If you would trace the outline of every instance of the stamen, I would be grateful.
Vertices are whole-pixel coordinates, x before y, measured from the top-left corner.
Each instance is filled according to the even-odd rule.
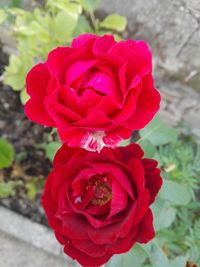
[[[96,177],[94,178],[89,180],[85,188],[87,192],[90,188],[93,188],[94,192],[94,195],[91,201],[92,204],[96,206],[101,206],[105,204],[111,200],[112,198],[112,191],[109,184],[107,182],[107,178],[105,177]]]

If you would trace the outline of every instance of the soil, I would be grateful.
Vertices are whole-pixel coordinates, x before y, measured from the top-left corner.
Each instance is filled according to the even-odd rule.
[[[20,181],[19,185],[16,189],[16,194],[10,197],[0,199],[0,204],[9,208],[30,218],[35,221],[46,224],[46,221],[43,210],[40,203],[40,197],[45,179],[51,167],[51,162],[46,158],[43,150],[36,148],[35,144],[40,144],[46,142],[51,129],[42,127],[42,126],[32,123],[25,117],[22,104],[21,106],[18,92],[14,92],[10,87],[3,85],[0,81],[0,136],[8,140],[13,146],[15,151],[16,159],[12,166],[8,169],[0,170],[0,181]],[[27,184],[37,179],[37,193],[34,199],[30,200],[27,196]],[[5,66],[8,62],[8,57],[0,51],[0,76],[2,73]]]

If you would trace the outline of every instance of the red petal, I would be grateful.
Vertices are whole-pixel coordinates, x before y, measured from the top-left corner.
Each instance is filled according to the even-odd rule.
[[[95,243],[98,244],[107,244],[116,242],[117,239],[126,237],[135,224],[136,204],[132,203],[127,207],[126,211],[121,214],[119,221],[107,226],[100,228],[95,229],[90,227],[86,230],[90,239]]]
[[[92,113],[88,114],[89,115],[85,118],[79,120],[76,124],[77,126],[82,127],[86,127],[86,129],[90,131],[94,131],[103,130],[111,125],[112,125],[112,121],[106,117],[106,115],[102,112],[104,111],[98,110],[94,110]]]
[[[149,199],[150,197],[149,192],[145,187],[145,174],[144,169],[142,163],[140,159],[131,159],[128,163],[129,169],[131,173],[131,177],[133,182],[133,187],[135,190],[137,206],[137,211],[134,223],[138,223],[147,211],[149,206]]]
[[[44,210],[45,210],[49,225],[55,230],[58,231],[60,230],[62,225],[61,222],[61,221],[54,217],[57,210],[57,204],[53,198],[52,199],[51,190],[52,181],[54,178],[54,173],[52,172],[48,175],[41,200]]]
[[[141,159],[143,157],[144,153],[140,146],[136,144],[131,144],[125,147],[119,147],[118,149],[120,152],[122,156],[122,161],[127,164],[127,162],[130,162],[128,161],[134,158],[139,159]]]
[[[70,241],[69,242],[69,243],[65,245],[64,250],[64,252],[74,259],[76,259],[81,265],[86,266],[100,266],[107,262],[110,258],[113,255],[111,254],[105,254],[104,256],[98,257],[91,257],[82,252],[74,247]]]
[[[82,34],[77,37],[73,39],[72,43],[72,47],[75,48],[79,48],[85,45],[88,41],[89,40],[98,38],[97,37],[97,36],[93,34],[89,34],[87,32],[86,34]]]
[[[153,226],[153,216],[151,210],[149,209],[148,211],[142,219],[139,225],[138,231],[136,239],[136,241],[142,243],[146,243],[151,240],[155,236],[155,232]]]
[[[71,126],[72,123],[77,121],[81,119],[81,116],[69,108],[59,103],[57,97],[57,92],[53,92],[46,100],[46,106],[48,110],[49,113],[56,123],[56,127],[63,129],[65,129]]]
[[[106,53],[110,48],[110,47],[116,43],[112,35],[103,35],[105,36],[100,36],[97,38],[96,39],[93,46],[93,50],[94,54],[98,54],[97,55],[102,53]]]
[[[129,71],[128,71],[130,75],[137,74],[139,74],[143,76],[149,73],[151,73],[152,69],[152,62],[151,53],[149,47],[146,42],[142,41],[137,41],[129,40],[127,41],[121,41],[112,46],[109,52],[112,54],[119,56],[124,59],[129,63]]]
[[[133,130],[137,130],[143,128],[154,116],[159,109],[160,99],[160,95],[156,89],[154,88],[153,79],[151,75],[149,75],[144,77],[142,83],[143,81],[142,89],[137,102],[136,104],[136,108],[133,114],[129,120],[122,124],[126,127]]]
[[[28,118],[33,121],[42,124],[42,125],[54,127],[55,125],[54,121],[52,119],[49,115],[45,107],[45,106],[44,102],[47,95],[47,90],[48,84],[50,80],[50,75],[45,65],[46,64],[38,64],[29,71],[26,78],[26,88],[27,92],[30,96],[31,97],[25,105],[25,113]]]
[[[110,215],[109,213],[108,219],[122,211],[126,208],[128,201],[128,197],[127,193],[124,189],[124,188],[119,185],[114,179],[112,182],[112,193],[111,208]]]
[[[87,82],[83,83],[82,87],[90,87],[99,92],[107,95],[111,95],[117,99],[120,99],[120,89],[117,84],[117,82],[109,75],[105,73],[100,71],[96,71],[90,78]]]
[[[150,204],[154,201],[157,194],[162,185],[162,179],[160,175],[160,171],[157,167],[156,169],[157,163],[155,160],[151,159],[143,159],[142,161],[145,171],[145,187],[149,190],[150,196]]]
[[[106,253],[107,255],[106,245],[99,245],[95,244],[91,241],[89,239],[85,240],[72,239],[71,241],[75,248],[76,248],[87,255],[91,257],[103,257]]]
[[[62,233],[68,236],[73,239],[88,239],[87,229],[88,225],[88,222],[84,215],[79,214],[75,214],[73,211],[71,214],[62,214]]]
[[[79,60],[79,61],[72,64],[67,70],[65,76],[65,82],[68,86],[69,85],[79,77],[86,72],[93,66],[97,63],[97,60]]]
[[[65,68],[67,62],[70,55],[74,53],[76,50],[72,48],[68,47],[57,47],[48,54],[48,59],[47,57],[46,65],[50,73],[58,75],[59,80],[63,80],[64,76]]]

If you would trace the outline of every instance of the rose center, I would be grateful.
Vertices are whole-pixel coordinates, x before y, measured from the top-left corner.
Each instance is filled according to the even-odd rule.
[[[95,206],[102,206],[104,205],[112,199],[112,191],[110,185],[107,183],[106,182],[107,178],[95,178],[89,181],[88,182],[86,188],[87,191],[91,189],[92,188],[94,192],[93,196],[91,200],[91,203]]]

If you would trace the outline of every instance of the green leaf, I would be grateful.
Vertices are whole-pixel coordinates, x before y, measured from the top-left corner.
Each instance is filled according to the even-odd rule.
[[[159,245],[156,240],[155,238],[152,242],[145,246],[145,247],[148,252],[149,258],[153,266],[154,267],[172,267],[167,257],[164,252]]]
[[[27,194],[28,198],[31,200],[35,199],[37,193],[36,186],[34,181],[30,182],[26,184]]]
[[[144,156],[147,158],[151,158],[154,157],[155,153],[156,153],[156,149],[154,145],[147,139],[146,140],[142,140],[140,143],[141,146],[144,152]]]
[[[114,255],[105,266],[106,267],[123,267],[123,255]]]
[[[61,144],[60,142],[50,142],[52,143],[48,143],[45,148],[47,158],[48,157],[52,162],[53,160],[53,159],[55,155],[55,154],[59,148],[60,148]]]
[[[122,36],[118,35],[120,34],[114,33],[113,35],[115,40],[118,42],[123,40]],[[111,32],[111,34],[112,34],[112,33]]]
[[[167,228],[173,223],[176,217],[176,209],[172,207],[165,201],[159,198],[158,197],[151,207],[154,217],[154,224],[156,231],[158,231],[162,229]]]
[[[20,58],[15,55],[11,55],[9,60],[9,64],[6,68],[5,73],[4,71],[3,77],[4,83],[12,87],[12,89],[17,91],[22,90],[23,86],[24,88],[25,80],[25,76],[22,76],[20,72],[18,71],[21,69],[22,63],[20,60]]]
[[[10,167],[14,158],[14,151],[13,146],[4,139],[2,138],[0,138],[0,169],[9,167],[9,165]]]
[[[48,33],[47,32],[45,28],[36,21],[31,21],[28,25],[24,25],[20,27],[17,28],[17,31],[24,35],[28,36],[32,36],[32,39],[35,34],[37,34],[47,36]]]
[[[142,141],[147,139],[148,140],[155,146],[164,145],[168,143],[176,141],[178,137],[179,131],[165,124],[158,116],[153,117],[155,118],[143,129],[142,130],[141,129],[139,133],[141,137],[139,141],[137,142],[139,143]]]
[[[130,251],[124,254],[117,255],[113,256],[109,262],[104,266],[107,267],[128,267],[133,266],[133,262],[134,263],[134,267],[140,267],[144,266],[142,265],[148,256],[148,255],[141,245],[136,244]]]
[[[177,182],[172,181],[163,179],[163,184],[159,193],[159,197],[163,199],[167,200],[177,205],[186,205],[190,202],[191,198],[191,196],[188,189],[186,185],[177,183]]]
[[[7,197],[13,195],[15,193],[15,189],[16,183],[15,185],[14,181],[11,181],[7,182],[0,182],[0,197]]]
[[[100,0],[79,0],[79,2],[83,8],[84,9],[90,13],[93,13],[97,8],[100,3]]]
[[[29,98],[29,97],[26,92],[26,89],[23,89],[20,93],[20,99],[22,104],[25,104]]]
[[[72,33],[74,30],[76,26],[78,18],[78,16],[75,16],[70,14],[65,11],[60,11],[56,16],[54,20],[54,33],[58,40],[63,40],[63,42],[66,42],[66,39],[71,37]]]
[[[10,0],[10,2],[9,6],[12,7],[21,7],[22,5],[22,0]]]
[[[20,151],[22,152],[18,152],[15,156],[16,161],[20,161],[18,162],[25,160],[27,157],[27,151]]]
[[[120,142],[119,146],[124,147],[122,146],[127,146],[131,144],[131,139],[129,139],[131,138],[124,140],[121,142]]]
[[[182,267],[186,266],[187,261],[187,257],[183,256],[179,256],[174,259],[170,261],[172,267]]]
[[[83,15],[79,16],[76,27],[74,31],[74,36],[77,36],[83,33],[93,33],[93,30],[90,25],[88,21],[85,16],[81,16]]]
[[[146,252],[141,245],[137,244],[131,249],[131,251],[125,254],[124,255],[125,259],[126,257],[126,266],[129,267],[127,266],[132,266],[134,261],[134,267],[138,267],[143,266],[143,264],[147,258],[148,256]]]
[[[7,16],[7,14],[5,10],[1,9],[0,10],[0,24],[1,24],[6,20]]]
[[[5,84],[11,86],[14,91],[21,91],[24,86],[24,77],[21,76],[23,75],[17,74],[19,75],[15,74],[8,74],[8,72],[4,73],[3,79]]]
[[[79,3],[74,2],[60,1],[61,2],[57,1],[47,1],[47,7],[48,7],[50,12],[51,12],[53,8],[57,8],[60,11],[64,11],[71,14],[71,15],[75,15],[76,16],[80,14],[81,14],[82,9],[80,4],[79,6]]]
[[[104,20],[100,22],[100,27],[108,29],[110,29],[118,31],[124,31],[126,27],[127,23],[127,21],[125,17],[123,16],[121,16],[117,14],[112,14],[108,16],[107,16]]]

